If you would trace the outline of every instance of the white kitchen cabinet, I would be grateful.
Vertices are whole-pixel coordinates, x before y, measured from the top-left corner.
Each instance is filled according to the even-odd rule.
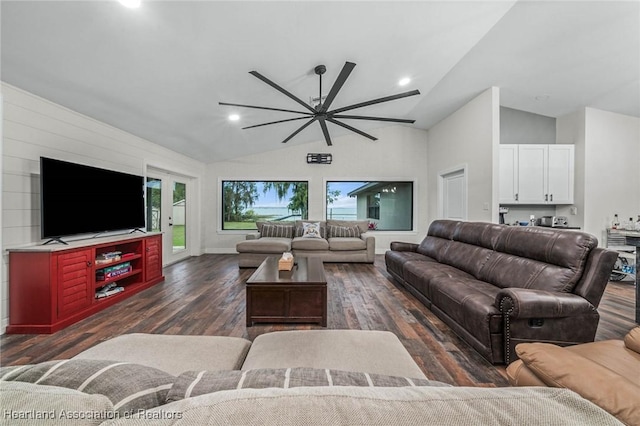
[[[518,183],[518,145],[514,144],[506,144],[500,145],[499,168],[499,204],[513,204],[517,203]]]
[[[574,200],[574,145],[558,144],[556,145],[549,145],[548,160],[548,183],[549,203],[554,204],[573,204]]]
[[[573,204],[574,187],[574,145],[564,145],[528,144],[516,145],[500,145],[500,182],[499,203],[504,204]]]

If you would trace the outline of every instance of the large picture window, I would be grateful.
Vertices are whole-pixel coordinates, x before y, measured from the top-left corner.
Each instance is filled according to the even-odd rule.
[[[371,229],[386,231],[408,231],[413,229],[413,182],[409,181],[329,181],[326,185],[326,211],[327,219],[369,220]]]
[[[224,180],[222,184],[222,230],[256,230],[256,221],[294,221],[298,219],[308,219],[308,182],[304,181],[242,181]]]

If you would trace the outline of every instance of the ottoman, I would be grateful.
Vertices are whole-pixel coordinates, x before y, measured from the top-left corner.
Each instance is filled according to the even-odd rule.
[[[242,370],[266,368],[290,368],[301,367],[330,369],[427,379],[424,374],[396,336],[392,333],[387,331],[353,330],[298,330],[267,333],[256,337],[242,366]]]
[[[198,336],[145,334],[136,333],[121,335],[100,343],[76,355],[73,359],[86,359],[109,360],[135,363],[157,368],[173,375],[178,375],[184,371],[197,370],[238,370],[242,365],[251,345],[250,341],[242,338],[221,336]]]

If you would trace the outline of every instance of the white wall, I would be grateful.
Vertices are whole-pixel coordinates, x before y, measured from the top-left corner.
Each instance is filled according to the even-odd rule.
[[[468,220],[475,221],[498,222],[498,160],[500,137],[500,122],[499,89],[494,87],[487,90],[445,119],[428,130],[428,188],[420,195],[428,197],[428,222],[439,218],[438,199],[438,180],[441,172],[467,165]]]
[[[597,236],[604,244],[603,231],[612,224],[613,214],[617,213],[622,221],[632,216],[635,220],[640,213],[640,118],[589,108],[585,109],[585,163],[584,230]]]
[[[554,118],[528,112],[505,107],[500,107],[500,143],[505,144],[556,144],[556,119]]]
[[[135,174],[145,175],[147,164],[184,174],[201,180],[205,169],[204,164],[85,116],[4,83],[1,87],[3,96],[3,115],[2,210],[2,245],[3,261],[2,270],[1,331],[6,327],[8,319],[8,256],[5,249],[40,242],[39,157],[44,156]],[[201,233],[196,229],[193,236],[197,254],[202,251]],[[191,200],[199,218],[199,197],[197,193]]]
[[[391,240],[418,241],[424,237],[428,226],[426,198],[427,186],[427,140],[425,131],[406,126],[391,126],[369,132],[380,139],[373,142],[354,133],[334,138],[332,147],[328,147],[324,141],[289,146],[279,150],[238,158],[234,160],[209,164],[207,170],[204,203],[206,234],[206,251],[213,253],[235,253],[235,244],[243,239],[246,231],[220,231],[220,198],[221,180],[305,180],[309,182],[309,219],[323,219],[325,214],[325,188],[327,180],[401,180],[414,181],[415,200],[414,211],[414,231],[402,232],[376,232],[376,252],[382,253],[389,248]],[[333,157],[332,165],[306,164],[306,154],[311,152],[318,153],[331,153]]]
[[[556,121],[556,139],[558,144],[574,144],[574,204],[557,206],[554,214],[567,217],[569,225],[579,227],[584,230],[585,200],[585,152],[586,148],[585,133],[585,110],[582,109],[578,111],[564,116],[558,117]],[[572,211],[572,206],[577,209]]]

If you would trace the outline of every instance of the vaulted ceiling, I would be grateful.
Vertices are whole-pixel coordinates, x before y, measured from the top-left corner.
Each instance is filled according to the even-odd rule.
[[[324,63],[323,89],[325,95],[346,61],[358,64],[332,104],[339,107],[418,88],[422,95],[359,109],[358,114],[416,119],[414,126],[426,130],[487,88],[500,86],[502,106],[555,117],[589,107],[640,117],[640,2],[582,1],[553,2],[531,1],[335,1],[144,1],[139,9],[127,9],[115,1],[1,1],[1,80],[101,121],[206,163],[282,148],[281,141],[300,126],[300,121],[242,130],[244,126],[295,117],[289,113],[219,106],[218,101],[301,110],[293,101],[248,73],[254,69],[305,101],[318,95],[318,79],[312,69]],[[319,125],[306,128],[287,144],[297,144],[324,139]],[[343,120],[371,134],[389,123]],[[332,137],[349,131],[329,124]],[[398,87],[398,79],[407,76],[413,80],[407,87]],[[227,120],[232,112],[241,115],[237,123]]]

